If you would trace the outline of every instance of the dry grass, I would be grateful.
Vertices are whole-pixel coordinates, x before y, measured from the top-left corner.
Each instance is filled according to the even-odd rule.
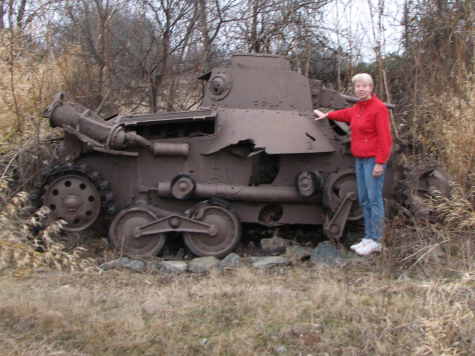
[[[288,355],[471,355],[475,344],[475,273],[467,273],[451,281],[386,280],[373,271],[375,260],[360,264],[354,264],[338,269],[304,266],[275,271],[271,273],[245,269],[202,277],[186,276],[175,277],[135,274],[124,271],[113,271],[105,273],[55,274],[39,274],[27,279],[2,278],[0,292],[0,344],[7,355],[121,355],[274,355],[283,345]]]
[[[385,243],[388,248],[384,254],[384,269],[390,274],[397,277],[402,274],[421,275],[427,278],[432,277],[449,277],[455,273],[471,271],[475,266],[475,209],[472,205],[473,193],[465,193],[461,187],[454,185],[451,190],[451,194],[449,198],[435,194],[431,199],[425,201],[426,206],[433,212],[430,221],[417,218],[411,215],[397,216],[388,222],[385,235]]]
[[[0,100],[1,104],[0,113],[0,129],[4,134],[0,136],[0,143],[4,140],[19,142],[23,138],[31,137],[32,131],[38,131],[38,127],[47,124],[46,120],[39,119],[39,115],[49,102],[54,93],[60,90],[61,86],[59,67],[50,58],[39,51],[20,34],[5,31],[0,34],[0,68],[3,74],[0,80]]]
[[[418,115],[415,119],[418,131],[416,136],[424,146],[427,152],[436,154],[447,169],[449,176],[467,192],[471,191],[475,186],[475,76],[466,75],[466,77],[460,78],[460,89],[463,95],[440,95],[422,94],[424,98],[424,104],[418,108]],[[464,79],[468,76],[471,80]]]
[[[59,241],[61,222],[52,223],[44,227],[48,212],[45,207],[35,212],[31,205],[28,195],[24,192],[9,198],[9,190],[5,180],[0,180],[0,228],[0,272],[8,270],[17,275],[28,274],[40,268],[70,271],[82,270],[95,268],[95,261],[89,258],[84,258],[85,249],[81,247],[67,250],[63,244]]]
[[[435,195],[426,204],[432,209],[432,222],[418,220],[412,217],[397,218],[392,221],[387,232],[387,244],[390,248],[386,260],[388,264],[386,268],[392,271],[421,273],[427,277],[435,275],[450,275],[451,271],[466,271],[472,269],[475,261],[475,111],[475,76],[463,71],[456,82],[459,90],[454,91],[445,86],[446,91],[435,94],[432,86],[437,87],[436,83],[428,80],[418,94],[422,97],[422,102],[414,112],[412,136],[422,146],[416,146],[418,155],[410,158],[415,171],[426,162],[438,157],[438,162],[445,168],[452,182],[451,196],[447,198]]]

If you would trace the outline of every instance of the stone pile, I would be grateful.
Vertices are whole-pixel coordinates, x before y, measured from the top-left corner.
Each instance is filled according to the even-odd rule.
[[[99,266],[104,271],[120,268],[127,269],[137,272],[149,272],[179,274],[187,272],[192,273],[207,273],[214,269],[219,270],[236,269],[242,266],[248,266],[257,269],[269,269],[280,266],[280,267],[297,264],[308,260],[315,264],[338,265],[343,263],[354,256],[343,251],[334,244],[328,241],[321,242],[316,248],[305,247],[297,245],[289,246],[288,241],[280,238],[273,237],[262,244],[263,251],[270,254],[266,256],[242,257],[235,253],[231,253],[221,260],[215,257],[198,257],[188,261],[178,260],[170,260],[158,259],[146,261],[129,257],[121,257],[117,259],[109,261]],[[278,252],[283,254],[277,256],[273,255]]]

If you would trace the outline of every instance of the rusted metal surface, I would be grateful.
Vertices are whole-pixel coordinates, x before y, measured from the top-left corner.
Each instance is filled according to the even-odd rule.
[[[206,233],[184,232],[184,241],[188,248],[195,254],[201,256],[214,256],[223,257],[232,251],[239,241],[241,237],[241,226],[238,217],[231,211],[222,206],[207,204],[203,204],[195,209],[192,214],[193,218],[201,221],[213,227],[212,233]]]
[[[317,201],[315,197],[306,197],[299,195],[297,188],[292,186],[284,186],[266,185],[252,186],[217,184],[211,184],[197,183],[192,193],[188,195],[186,199],[207,199],[215,197],[233,201],[264,202],[280,202],[284,203]],[[174,197],[178,199],[183,199],[174,192],[174,184],[167,182],[159,182],[158,187],[158,197],[169,198]],[[190,190],[188,187],[186,191]]]
[[[98,189],[94,185],[87,177],[72,173],[62,175],[51,181],[48,185],[44,195],[44,203],[58,218],[67,221],[65,229],[69,231],[80,231],[85,229],[93,224],[99,216],[101,208],[101,198]]]
[[[341,199],[336,210],[331,218],[329,216],[324,225],[324,231],[327,235],[332,237],[338,240],[342,237],[346,223],[349,219],[350,214],[351,210],[356,204],[356,192],[349,192]]]
[[[71,231],[81,231],[94,225],[98,220],[102,220],[105,217],[109,217],[116,213],[116,209],[112,199],[112,194],[109,183],[99,172],[84,164],[79,164],[65,163],[65,164],[54,166],[45,177],[39,191],[37,194],[41,199],[42,204],[48,207],[52,212],[51,217],[55,219],[61,219],[68,223],[64,226],[64,230]]]
[[[362,219],[361,210],[356,202],[356,179],[353,168],[354,162],[349,150],[350,140],[347,126],[324,121],[313,121],[313,107],[330,107],[338,109],[348,106],[353,99],[325,88],[317,81],[311,81],[291,69],[287,59],[275,56],[238,55],[232,58],[230,65],[216,68],[199,78],[206,81],[206,90],[202,105],[198,111],[148,114],[127,114],[104,120],[82,106],[64,101],[64,96],[59,94],[45,112],[52,126],[62,127],[65,132],[63,156],[78,165],[86,164],[108,181],[114,204],[120,210],[112,220],[109,235],[115,247],[126,253],[137,255],[153,255],[162,250],[169,231],[180,232],[191,251],[198,255],[223,255],[231,251],[239,241],[242,223],[256,223],[268,226],[288,224],[324,225],[329,236],[336,239],[340,238],[347,221]],[[86,175],[64,172],[49,178],[44,188],[44,202],[54,209],[56,217],[66,218],[70,230],[80,230],[90,226],[110,208],[110,198],[105,198],[97,181]],[[396,181],[393,173],[397,172],[389,161],[385,190],[386,198],[391,199]],[[74,188],[67,187],[65,182],[70,182]]]
[[[153,256],[159,253],[163,247],[166,241],[166,235],[159,232],[142,236],[138,233],[141,227],[157,220],[158,218],[151,207],[143,206],[138,206],[122,210],[114,219],[109,230],[109,236],[112,243],[116,249],[129,255],[142,256]]]
[[[314,122],[312,113],[308,112],[304,114],[296,111],[287,111],[244,109],[223,109],[218,112],[219,118],[219,123],[216,129],[216,138],[210,148],[206,153],[211,154],[231,145],[239,144],[241,142],[252,142],[255,151],[262,149],[268,154],[294,154],[332,152],[336,150],[331,141],[331,136],[326,132],[320,129],[319,123]]]
[[[207,90],[202,106],[212,108],[238,108],[261,109],[295,111],[308,113],[312,105],[309,82],[307,78],[296,72],[290,70],[290,65],[287,59],[276,56],[237,55],[232,57],[230,66],[215,68],[207,77]]]

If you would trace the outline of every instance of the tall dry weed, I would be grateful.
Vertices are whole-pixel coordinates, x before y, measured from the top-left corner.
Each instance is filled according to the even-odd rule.
[[[437,215],[446,229],[462,233],[465,232],[475,232],[475,209],[471,203],[475,198],[475,185],[471,185],[470,191],[466,192],[459,186],[453,186],[450,198],[437,194],[436,194],[430,202],[431,208]]]
[[[39,114],[45,107],[55,92],[59,91],[61,87],[57,66],[52,58],[23,34],[12,31],[2,31],[0,35],[0,69],[3,74],[0,78],[0,100],[1,104],[0,113],[0,127],[1,131],[0,142],[7,140],[18,142],[33,135],[31,134],[38,131],[38,126],[46,126],[46,120],[40,119]]]
[[[464,95],[447,93],[440,95],[425,94],[425,104],[418,109],[422,116],[417,119],[419,130],[418,136],[428,151],[436,154],[447,169],[449,176],[467,192],[471,191],[475,184],[475,79],[460,80],[461,91]]]
[[[446,85],[446,91],[435,90],[438,83],[428,80],[419,93],[421,102],[414,111],[414,118],[411,135],[419,144],[416,155],[409,159],[420,164],[436,159],[449,175],[452,185],[450,198],[435,194],[423,202],[433,212],[431,221],[409,216],[394,219],[387,230],[389,248],[384,261],[399,270],[420,271],[427,276],[435,275],[439,272],[447,274],[475,269],[475,77],[465,71],[458,79],[457,84],[458,90],[452,90]]]
[[[63,243],[59,241],[61,222],[52,223],[47,226],[45,224],[49,210],[44,207],[36,211],[32,207],[31,202],[27,193],[21,192],[11,197],[7,181],[3,178],[0,182],[0,224],[1,228],[0,233],[0,272],[4,270],[12,270],[18,273],[27,273],[42,267],[65,271],[85,270],[94,268],[95,263],[92,259],[84,258],[85,249],[80,247],[68,251]]]
[[[452,185],[450,197],[444,196],[437,192],[430,198],[424,199],[424,203],[432,213],[430,219],[421,219],[411,215],[397,216],[391,221],[386,231],[386,249],[381,260],[384,268],[392,270],[396,275],[421,272],[424,277],[429,277],[457,275],[475,270],[475,209],[472,204],[474,189],[467,193],[458,185]]]

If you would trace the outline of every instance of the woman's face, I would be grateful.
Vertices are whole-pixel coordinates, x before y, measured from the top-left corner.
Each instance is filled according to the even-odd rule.
[[[356,82],[354,87],[355,93],[356,96],[361,100],[367,100],[371,98],[372,91],[373,89],[373,85],[369,82],[363,80],[362,82],[361,80]]]

